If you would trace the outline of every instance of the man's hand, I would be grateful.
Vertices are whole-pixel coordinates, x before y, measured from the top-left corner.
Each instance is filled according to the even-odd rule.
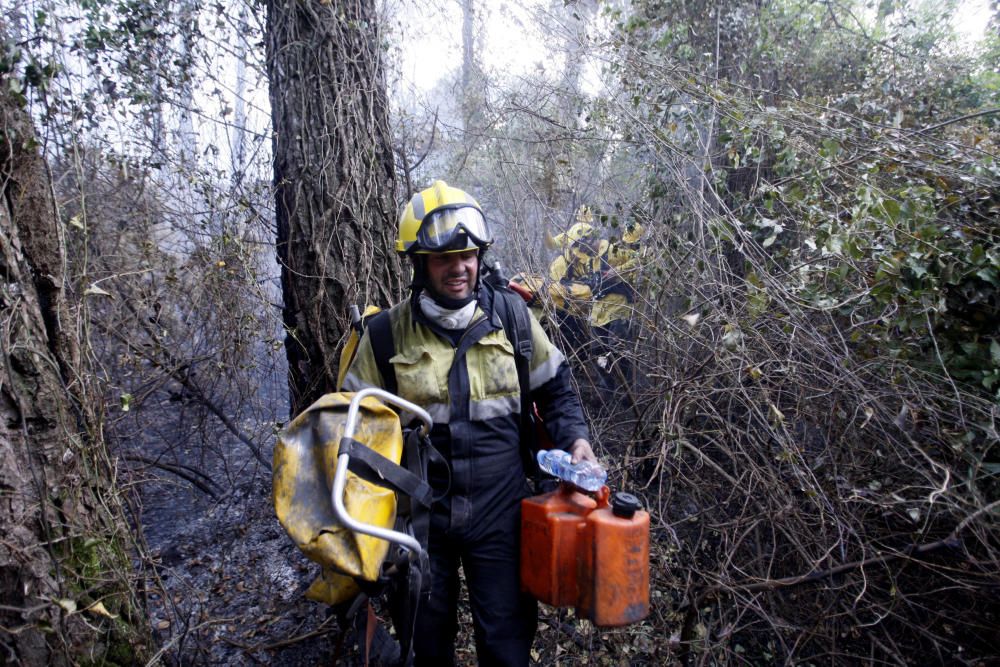
[[[598,463],[597,459],[592,449],[591,444],[586,440],[581,438],[574,441],[568,451],[571,455],[571,462],[574,464],[584,460],[589,461],[594,463]]]

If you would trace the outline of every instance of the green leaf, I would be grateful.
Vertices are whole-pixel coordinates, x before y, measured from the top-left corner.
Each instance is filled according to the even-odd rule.
[[[892,221],[896,221],[900,218],[901,209],[899,203],[894,199],[884,199],[882,202],[882,207],[888,219]]]
[[[985,389],[990,390],[1000,381],[1000,372],[994,371],[992,373],[986,374],[982,377],[981,384]]]
[[[879,270],[888,275],[898,276],[899,274],[900,263],[896,257],[886,254],[880,256],[878,260],[879,264]]]
[[[134,399],[133,395],[129,393],[125,393],[120,396],[120,400],[121,410],[124,412],[128,412]]]
[[[927,267],[924,263],[913,258],[911,258],[907,261],[907,265],[917,278],[923,278],[927,273]]]
[[[783,198],[786,202],[791,203],[802,201],[805,195],[805,194],[800,186],[796,184],[786,189],[783,194]]]
[[[974,265],[980,266],[986,263],[987,257],[985,250],[981,244],[975,244],[970,252],[969,259]]]
[[[849,237],[845,246],[846,253],[850,258],[858,260],[864,259],[867,255],[866,251],[859,244],[860,239],[857,237]]]
[[[998,279],[998,272],[992,267],[985,267],[985,268],[978,270],[975,275],[995,287],[1000,287],[1000,279]]]
[[[996,340],[992,340],[989,347],[991,358],[993,363],[996,367],[1000,367],[1000,344]]]
[[[758,316],[764,312],[768,306],[770,299],[763,282],[755,272],[751,272],[747,275],[748,305],[750,312],[754,317]]]
[[[840,151],[840,144],[835,138],[827,138],[822,141],[820,154],[824,157],[832,159],[838,155]]]
[[[826,241],[825,247],[830,253],[841,255],[843,254],[843,246],[844,238],[839,235],[833,235]]]
[[[965,354],[969,357],[974,357],[978,356],[979,350],[979,345],[974,342],[960,342],[959,346]]]

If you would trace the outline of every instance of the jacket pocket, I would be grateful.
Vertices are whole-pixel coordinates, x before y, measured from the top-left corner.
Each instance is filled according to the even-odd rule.
[[[478,401],[515,396],[519,395],[519,385],[513,347],[503,331],[495,331],[484,337],[470,352],[469,362],[471,399]]]
[[[443,360],[435,360],[427,350],[415,350],[399,353],[389,359],[396,373],[398,391],[400,396],[426,409],[435,404],[447,404],[447,377],[448,367],[443,365]]]

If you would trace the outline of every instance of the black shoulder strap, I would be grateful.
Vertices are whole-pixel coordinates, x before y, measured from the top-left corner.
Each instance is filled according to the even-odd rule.
[[[384,383],[384,389],[393,394],[397,393],[397,381],[394,368],[390,361],[395,354],[395,350],[389,311],[385,310],[371,317],[367,324],[367,328],[376,364]]]
[[[389,489],[399,494],[404,494],[412,502],[416,502],[425,507],[429,507],[433,498],[432,490],[423,477],[385,457],[367,446],[351,438],[342,438],[339,444],[338,454],[349,454],[348,466],[350,471],[366,481]]]
[[[514,349],[515,355],[515,363],[518,375],[521,409],[520,422],[522,453],[527,472],[533,475],[537,469],[534,454],[537,445],[530,385],[530,363],[533,353],[531,323],[528,308],[522,297],[506,287],[498,287],[494,292],[494,297],[497,301],[496,305],[504,330]]]

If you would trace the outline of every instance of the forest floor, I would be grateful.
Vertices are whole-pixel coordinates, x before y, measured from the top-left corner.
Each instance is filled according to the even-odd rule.
[[[145,537],[154,560],[156,579],[148,583],[151,624],[164,663],[179,665],[307,665],[330,664],[342,634],[336,622],[326,614],[324,606],[304,599],[303,592],[319,570],[294,545],[276,520],[270,498],[271,474],[258,466],[217,501],[185,484],[165,482],[146,486],[143,496]]]

